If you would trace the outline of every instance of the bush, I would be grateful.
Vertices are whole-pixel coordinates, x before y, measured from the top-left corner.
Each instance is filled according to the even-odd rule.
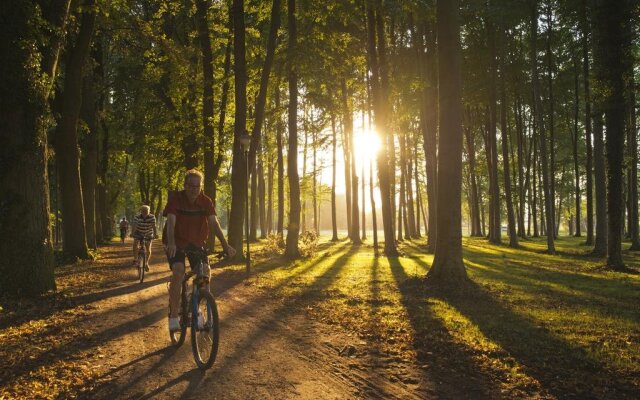
[[[309,230],[303,232],[300,236],[300,252],[303,257],[309,257],[313,256],[316,252],[319,239],[319,236],[317,232]]]
[[[265,253],[269,255],[273,255],[282,254],[285,247],[285,243],[283,237],[276,233],[270,233],[264,240],[264,246],[263,248]]]

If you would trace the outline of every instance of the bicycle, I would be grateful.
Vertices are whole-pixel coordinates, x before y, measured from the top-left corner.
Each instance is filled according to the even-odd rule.
[[[138,278],[140,283],[143,283],[144,279],[145,272],[148,268],[148,263],[146,245],[151,239],[147,238],[143,238],[138,240],[138,254],[136,264],[137,269],[138,273]]]
[[[179,347],[184,343],[187,328],[191,326],[191,340],[193,355],[197,366],[202,370],[210,368],[213,364],[217,355],[219,340],[219,317],[216,302],[209,290],[209,277],[203,260],[207,260],[206,250],[200,249],[196,251],[185,250],[185,254],[191,259],[199,259],[197,265],[186,272],[182,282],[181,293],[181,303],[179,312],[180,324],[180,330],[170,332],[170,337],[173,345]],[[192,277],[194,277],[190,303],[187,298],[187,284]],[[215,266],[224,261],[225,252],[217,254],[220,261],[214,264]]]

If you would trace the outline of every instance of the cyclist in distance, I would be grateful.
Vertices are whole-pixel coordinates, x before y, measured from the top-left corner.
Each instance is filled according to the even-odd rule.
[[[125,239],[129,224],[129,223],[126,219],[126,217],[124,217],[120,220],[119,225],[121,242],[124,243],[124,239]]]
[[[169,290],[169,301],[170,305],[169,326],[170,331],[180,330],[179,314],[181,285],[185,272],[185,250],[193,250],[202,249],[206,244],[209,232],[209,225],[213,228],[215,235],[220,241],[225,252],[232,258],[237,252],[227,243],[216,215],[213,201],[202,192],[203,173],[192,168],[185,173],[184,182],[184,190],[180,191],[169,197],[164,213],[168,217],[165,227],[166,231],[163,235],[163,241],[172,273]],[[194,266],[200,261],[189,258],[190,265]],[[204,259],[205,264],[208,268],[208,261]],[[206,274],[210,275],[210,269]]]
[[[145,244],[146,250],[145,271],[149,271],[148,263],[151,253],[151,242],[153,238],[157,237],[156,222],[155,216],[150,213],[150,208],[147,204],[140,207],[139,213],[134,217],[133,221],[131,238],[132,236],[134,238],[133,251],[133,266],[137,265],[138,245],[140,240],[144,239],[148,239]]]

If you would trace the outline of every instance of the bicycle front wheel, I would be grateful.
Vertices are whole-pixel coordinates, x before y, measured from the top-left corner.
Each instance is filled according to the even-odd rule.
[[[209,369],[213,364],[217,355],[219,340],[219,324],[217,307],[213,296],[208,292],[202,290],[199,294],[197,301],[196,314],[192,316],[192,323],[191,336],[193,353],[196,363],[200,369]]]

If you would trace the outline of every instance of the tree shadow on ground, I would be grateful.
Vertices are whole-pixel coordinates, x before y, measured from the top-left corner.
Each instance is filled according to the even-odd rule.
[[[234,360],[235,363],[244,355],[251,351],[252,345],[258,341],[265,334],[270,331],[271,327],[275,324],[288,313],[295,313],[304,302],[320,298],[324,295],[323,291],[330,286],[339,272],[343,269],[350,257],[357,251],[357,247],[352,246],[337,259],[335,263],[314,279],[313,283],[299,293],[290,301],[284,302],[280,307],[276,308],[272,314],[258,323],[254,328],[251,334],[237,342],[237,346],[233,353],[228,355],[226,359],[217,364],[217,370],[224,371],[226,366],[227,360]],[[313,269],[323,259],[321,258],[313,262],[292,274],[271,290],[276,290],[290,282],[297,276],[299,276]],[[233,323],[233,320],[242,316],[248,310],[244,307],[236,311],[236,315],[224,320],[223,324]],[[250,305],[250,307],[256,307],[255,303]],[[347,246],[341,246],[342,249]]]
[[[400,258],[389,258],[391,271],[401,295],[401,300],[414,331],[414,339],[413,346],[417,353],[418,361],[422,364],[428,366],[427,375],[433,383],[436,397],[441,398],[460,398],[489,399],[499,397],[499,390],[487,375],[477,368],[477,364],[472,359],[472,350],[456,342],[442,322],[433,312],[426,301],[418,279],[411,277],[407,275]]]
[[[279,321],[291,305],[286,302],[270,316],[263,316],[261,322],[254,327],[253,333],[246,338],[242,339],[234,338],[239,344],[236,349],[227,359],[239,359],[246,355],[251,353],[251,345],[273,329],[273,325]],[[182,397],[188,397],[195,392],[202,383],[203,376],[200,370],[196,369],[185,373],[139,398],[147,399],[156,396],[178,384],[186,380],[190,382]],[[212,278],[212,290],[217,296],[248,278],[243,270],[226,270]],[[237,320],[244,317],[253,310],[258,309],[262,303],[260,299],[266,299],[270,294],[265,293],[250,303],[236,310],[233,315],[222,316],[221,323],[221,331]],[[168,352],[144,374],[132,377],[130,381],[126,382],[124,388],[132,387],[151,372],[159,367],[161,363],[166,363],[167,359],[176,353]],[[299,275],[311,270],[318,263],[324,259],[320,257],[299,269],[294,268],[293,273],[281,282],[275,289],[285,285]],[[289,262],[283,264],[279,258],[263,265],[257,265],[252,275],[269,271],[279,267],[291,267],[297,264]],[[217,379],[226,369],[226,360],[219,360],[214,365],[215,375],[211,375],[208,379]],[[118,330],[112,329],[102,334],[111,337],[114,333],[121,334]],[[103,386],[96,389],[91,393],[100,393],[108,389]],[[166,309],[162,309],[158,319],[166,316]],[[346,248],[346,244],[339,247],[339,252]],[[154,317],[158,313],[153,313]]]
[[[615,315],[633,322],[640,322],[640,313],[637,309],[629,308],[628,304],[640,302],[640,288],[637,283],[627,280],[614,279],[609,276],[597,275],[580,271],[570,271],[557,269],[536,265],[536,259],[526,261],[519,258],[506,258],[493,256],[476,249],[464,249],[465,261],[475,274],[487,281],[509,286],[529,295],[545,295],[554,303],[554,307],[563,306],[577,306],[604,315]],[[538,301],[545,300],[538,297]]]
[[[623,377],[592,357],[582,348],[569,342],[543,327],[538,326],[528,318],[513,311],[497,300],[488,292],[473,282],[467,296],[434,296],[447,302],[479,328],[483,335],[501,347],[509,355],[522,365],[524,373],[536,379],[544,389],[556,397],[566,399],[605,398],[637,398],[639,387],[628,377]]]
[[[558,336],[529,317],[517,313],[495,297],[492,293],[472,282],[468,291],[463,295],[452,296],[445,293],[427,293],[426,297],[444,301],[453,307],[479,329],[485,337],[500,346],[505,353],[497,356],[512,358],[522,365],[524,373],[536,379],[545,391],[559,398],[575,399],[596,398],[636,398],[640,388],[636,377],[626,376],[591,356],[586,350]],[[505,262],[502,257],[488,255],[480,251],[465,248],[464,252],[469,271],[482,277],[483,281],[493,281],[514,289],[538,295],[536,304],[542,301],[539,294],[546,291],[553,302],[589,308],[594,312],[599,312],[603,315],[616,314],[633,322],[640,320],[638,311],[629,309],[628,305],[636,302],[637,297],[630,298],[629,294],[636,285],[631,282],[624,282],[630,289],[624,293],[616,293],[622,283],[605,277],[588,275],[575,272],[555,271],[547,268],[517,265],[512,265],[512,260]],[[412,291],[424,294],[423,280],[415,280]],[[412,259],[427,266],[418,256]]]

